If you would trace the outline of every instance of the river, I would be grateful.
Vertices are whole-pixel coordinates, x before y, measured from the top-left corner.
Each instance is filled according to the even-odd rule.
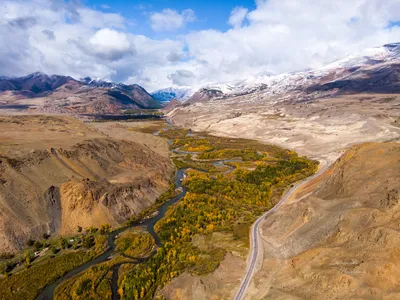
[[[118,273],[119,267],[123,264],[132,263],[132,264],[144,262],[154,255],[159,247],[163,247],[160,239],[154,229],[155,224],[162,218],[164,217],[169,207],[177,202],[185,196],[187,191],[186,187],[182,185],[185,169],[179,169],[176,174],[174,180],[176,187],[182,189],[179,194],[162,204],[157,211],[157,214],[152,217],[143,219],[142,220],[130,225],[111,232],[108,237],[108,248],[103,254],[92,260],[83,264],[67,273],[56,281],[50,284],[44,288],[36,299],[37,300],[50,300],[54,299],[54,293],[57,286],[76,275],[87,270],[93,266],[110,260],[112,255],[117,254],[115,241],[117,236],[128,229],[136,227],[146,227],[147,231],[153,236],[157,248],[147,257],[141,259],[124,256],[132,260],[132,262],[124,262],[117,264],[112,268],[113,272],[112,277],[112,299],[116,300],[120,298],[118,292]],[[220,167],[227,166],[224,163],[242,161],[240,160],[216,160],[211,162],[216,166]],[[182,151],[175,149],[172,151],[179,154],[189,154],[194,155],[199,153]],[[230,170],[227,172],[231,172],[236,168],[232,166],[228,166]]]

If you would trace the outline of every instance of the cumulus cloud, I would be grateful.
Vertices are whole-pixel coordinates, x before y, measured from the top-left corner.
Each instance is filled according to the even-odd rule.
[[[11,76],[22,76],[35,71],[40,71],[50,74],[61,74],[81,78],[87,76],[104,78],[110,80],[137,83],[146,83],[147,88],[154,89],[160,85],[170,82],[167,75],[172,72],[169,68],[156,77],[150,75],[156,70],[157,66],[162,68],[179,61],[184,55],[182,50],[184,46],[183,42],[168,40],[156,41],[142,36],[134,35],[126,31],[128,21],[118,14],[106,13],[88,8],[74,1],[66,2],[62,1],[40,0],[41,6],[36,1],[10,0],[2,3],[0,11],[0,75]],[[148,84],[148,77],[153,80]]]
[[[174,39],[155,39],[129,32],[129,21],[118,14],[88,8],[77,1],[49,0],[3,0],[0,12],[0,75],[18,76],[37,71],[53,74],[62,74],[80,78],[88,76],[139,84],[150,90],[176,85],[191,85],[195,87],[210,83],[235,81],[255,74],[268,72],[279,73],[318,67],[362,49],[400,41],[400,11],[400,2],[396,0],[323,0],[319,1],[307,0],[300,1],[288,0],[257,0],[255,9],[235,8],[227,21],[232,27],[226,31],[211,29],[182,34]],[[150,25],[155,30],[170,30],[182,28],[188,23],[195,20],[194,12],[190,10],[179,12],[170,9],[157,13],[150,14]]]
[[[186,70],[177,70],[177,71],[169,75],[169,79],[171,79],[173,84],[180,86],[192,86],[196,78],[196,76],[192,71]]]
[[[232,10],[228,23],[231,25],[235,28],[241,27],[244,20],[248,12],[248,9],[246,8],[241,7],[237,7]]]
[[[165,9],[161,12],[155,12],[150,15],[150,20],[152,29],[156,31],[169,31],[178,29],[182,27],[187,23],[195,21],[195,15],[194,11],[190,9],[186,9],[179,13],[178,11],[170,9]]]
[[[108,28],[104,28],[99,30],[92,36],[90,38],[88,42],[88,47],[89,51],[100,58],[113,61],[118,60],[126,56],[134,53],[134,48],[130,41],[125,33],[119,32]]]
[[[191,33],[184,37],[195,67],[191,70],[196,73],[198,82],[223,82],[235,80],[266,71],[278,73],[302,70],[308,68],[316,68],[364,48],[378,46],[386,43],[400,41],[400,27],[388,27],[389,21],[400,20],[400,2],[396,0],[358,0],[350,1],[340,0],[334,1],[322,0],[317,2],[310,0],[299,1],[285,0],[258,0],[256,8],[245,15],[247,23],[245,27],[241,27],[244,13],[236,9],[231,13],[230,24],[235,27],[225,32],[214,30],[205,30]]]

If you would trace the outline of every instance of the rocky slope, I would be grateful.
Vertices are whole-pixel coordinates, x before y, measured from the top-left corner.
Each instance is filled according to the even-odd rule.
[[[98,80],[93,80],[89,78],[85,78],[79,81],[67,76],[54,75],[50,76],[37,72],[24,77],[16,78],[0,78],[0,109],[19,109],[32,111],[56,113],[93,114],[118,113],[127,109],[136,109],[159,108],[161,107],[160,103],[151,96],[145,89],[140,86],[135,84],[131,85],[119,84]]]
[[[322,179],[308,184],[290,202],[264,221],[262,228],[262,234],[264,241],[264,261],[251,285],[249,299],[373,299],[396,299],[400,297],[400,255],[399,251],[400,245],[399,231],[400,217],[400,143],[370,143],[356,146],[345,153],[326,173]]]
[[[116,225],[155,203],[156,198],[167,188],[169,179],[173,172],[173,167],[169,159],[159,155],[147,147],[136,142],[119,140],[108,137],[86,126],[82,123],[72,119],[40,116],[33,117],[0,117],[1,134],[0,163],[0,251],[11,251],[22,247],[28,238],[41,238],[43,233],[60,234],[68,234],[76,232],[78,226],[85,228],[91,226],[99,226],[106,223]]]

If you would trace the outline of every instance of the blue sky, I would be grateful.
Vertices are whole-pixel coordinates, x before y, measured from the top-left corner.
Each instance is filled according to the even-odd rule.
[[[172,38],[180,34],[185,34],[192,31],[211,29],[225,31],[232,27],[227,23],[232,10],[238,6],[252,10],[256,8],[255,0],[231,0],[227,1],[215,0],[203,0],[199,1],[193,0],[184,1],[174,0],[129,1],[119,0],[83,0],[87,6],[107,12],[117,13],[132,21],[129,31],[135,34],[142,34],[157,39],[168,38]],[[154,32],[151,28],[149,20],[149,15],[154,12],[159,12],[165,9],[172,9],[180,12],[186,9],[193,9],[197,20],[189,23],[183,28],[170,32]]]
[[[0,75],[19,76],[38,71],[50,74],[69,75],[76,78],[82,78],[87,76],[120,82],[140,84],[150,91],[171,86],[188,86],[196,88],[209,84],[234,82],[267,73],[278,74],[320,67],[358,51],[400,41],[400,0],[232,0],[228,1],[214,0],[152,0],[148,1],[104,0],[1,0],[0,19]]]

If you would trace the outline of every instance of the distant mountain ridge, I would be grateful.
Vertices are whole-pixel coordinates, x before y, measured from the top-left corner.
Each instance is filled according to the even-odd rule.
[[[276,75],[269,74],[257,76],[251,76],[246,79],[226,84],[216,84],[206,85],[193,94],[191,98],[187,100],[187,103],[195,103],[215,99],[239,96],[256,93],[266,97],[271,97],[287,95],[288,97],[296,95],[303,97],[311,94],[322,93],[348,93],[371,92],[385,92],[400,93],[400,43],[392,43],[374,48],[369,48],[317,69],[300,72],[285,73]]]
[[[107,81],[97,78],[87,77],[77,80],[69,76],[54,75],[50,76],[40,72],[33,73],[22,77],[8,77],[0,76],[0,104],[13,105],[22,99],[49,97],[58,99],[57,103],[47,103],[40,110],[68,113],[115,113],[130,109],[139,109],[160,108],[173,100],[178,106],[180,102],[186,102],[186,104],[233,97],[257,93],[263,99],[274,97],[289,99],[310,99],[326,95],[345,93],[376,92],[400,93],[400,43],[391,43],[380,47],[368,48],[320,68],[306,71],[286,73],[276,75],[266,72],[233,82],[227,83],[208,84],[196,91],[190,87],[173,87],[156,90],[150,94],[142,87],[136,84],[129,85]],[[31,105],[26,100],[22,105]]]
[[[43,73],[39,72],[35,72],[26,76],[20,77],[0,77],[0,91],[14,90],[17,91],[27,91],[33,93],[33,95],[53,90],[65,84],[70,81],[74,81],[73,77],[56,75],[49,76]]]
[[[127,109],[144,109],[161,108],[160,103],[155,99],[142,87],[136,84],[128,85],[120,83],[115,83],[87,77],[81,80],[77,80],[69,76],[55,75],[50,76],[40,72],[36,72],[22,77],[0,77],[0,100],[7,99],[3,101],[7,105],[13,104],[13,100],[18,100],[29,98],[40,98],[47,97],[67,100],[61,105],[69,107],[69,102],[73,105],[69,110],[81,112],[105,113],[114,113]],[[75,104],[75,98],[80,98],[79,106]],[[53,110],[58,111],[54,104],[50,104]],[[66,111],[62,106],[58,109],[62,112]],[[72,99],[68,102],[67,99]]]

